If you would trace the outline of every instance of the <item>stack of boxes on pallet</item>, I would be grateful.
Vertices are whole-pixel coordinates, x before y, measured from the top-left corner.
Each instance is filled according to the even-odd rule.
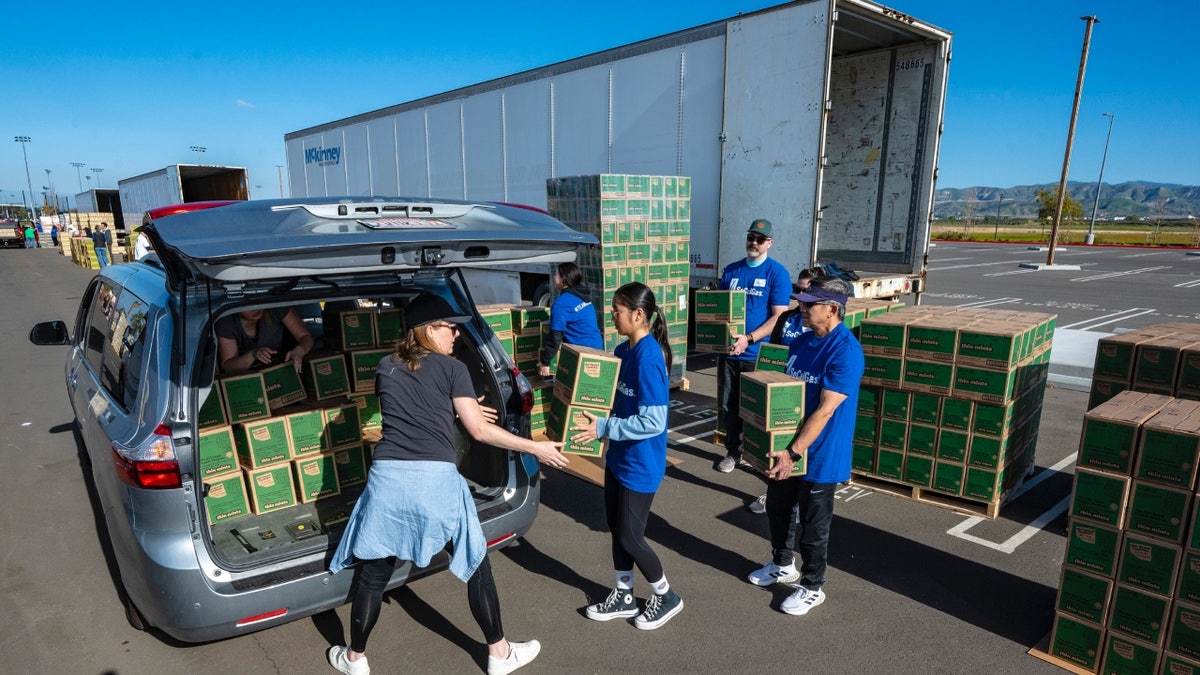
[[[743,458],[754,467],[765,473],[774,467],[775,461],[768,453],[778,451],[786,451],[803,421],[805,408],[805,383],[780,372],[756,371],[741,374],[740,378],[739,415],[743,422]],[[795,463],[791,476],[806,474],[806,456]]]
[[[1200,400],[1200,324],[1179,322],[1154,325],[1123,334],[1106,337],[1098,341],[1088,408],[1093,408],[1123,391],[1130,390],[1196,400]]]
[[[1164,362],[1162,349],[1178,358],[1186,340],[1168,343],[1160,338],[1197,332],[1195,324],[1171,324],[1140,330],[1133,339],[1118,339],[1098,346],[1094,370],[1124,376],[1109,380],[1126,386],[1111,395],[1100,389],[1102,401],[1085,415],[1069,512],[1068,538],[1049,649],[1050,656],[1094,672],[1117,673],[1200,673],[1200,498],[1197,494],[1197,464],[1200,460],[1200,402],[1134,389],[1140,386],[1152,387],[1148,380],[1177,382],[1178,365]],[[1143,343],[1146,347],[1143,382],[1135,384]]]
[[[81,237],[65,237],[59,240],[65,247],[69,247],[69,254],[73,263],[87,269],[100,269],[99,262],[96,257],[94,244],[91,238],[79,236]]]
[[[986,515],[994,517],[1006,494],[1031,471],[1056,316],[1047,314],[1011,311],[920,306],[863,319],[859,334],[865,355],[865,370],[855,433],[853,467],[856,475],[903,483],[935,502],[938,494],[987,504]]]
[[[206,506],[212,524],[252,513],[260,515],[339,494],[344,487],[365,483],[373,445],[370,440],[382,426],[378,397],[375,392],[375,375],[379,364],[403,331],[403,317],[400,309],[378,308],[370,309],[326,310],[324,317],[326,350],[308,354],[298,375],[290,361],[250,373],[219,378],[199,412],[201,473],[207,487]]]
[[[578,443],[571,440],[572,427],[588,424],[585,412],[601,417],[609,417],[614,402],[621,360],[603,351],[574,345],[564,344],[560,349],[546,421],[546,434],[552,441],[563,441],[562,452],[597,457],[601,456],[607,446],[607,439],[599,439],[586,443]]]
[[[573,229],[595,236],[602,243],[598,249],[580,251],[576,260],[594,294],[593,299],[606,350],[611,352],[621,340],[608,317],[615,289],[636,280],[650,287],[667,321],[668,336],[673,358],[671,381],[676,384],[684,379],[686,362],[690,268],[690,201],[691,181],[689,177],[602,174],[550,179],[547,183],[549,213]]]

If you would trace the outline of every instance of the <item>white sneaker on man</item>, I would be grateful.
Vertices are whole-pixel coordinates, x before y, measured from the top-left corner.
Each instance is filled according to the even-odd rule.
[[[826,594],[821,589],[811,590],[800,585],[789,597],[784,600],[780,607],[782,611],[791,615],[802,616],[806,614],[813,608],[823,603]]]
[[[755,585],[766,587],[778,583],[788,583],[796,581],[801,577],[794,563],[784,566],[780,566],[771,561],[748,575],[748,580]]]
[[[766,507],[765,503],[766,499],[766,494],[764,493],[747,505],[748,510],[756,514],[764,514],[766,511]]]

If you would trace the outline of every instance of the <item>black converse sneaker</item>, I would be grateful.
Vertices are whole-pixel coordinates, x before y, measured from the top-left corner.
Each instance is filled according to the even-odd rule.
[[[664,595],[653,595],[647,600],[645,610],[635,618],[635,627],[642,630],[653,630],[663,625],[683,608],[683,600],[672,590],[668,590]]]
[[[626,589],[614,588],[603,602],[591,605],[586,608],[586,614],[588,618],[598,621],[607,621],[618,618],[625,618],[632,617],[638,614],[637,604],[632,589]]]

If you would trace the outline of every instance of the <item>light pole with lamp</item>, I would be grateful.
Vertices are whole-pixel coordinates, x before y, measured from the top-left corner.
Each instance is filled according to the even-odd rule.
[[[193,145],[189,147],[191,151],[197,153],[197,165],[202,164],[201,153],[206,152],[206,147]]]
[[[1108,149],[1115,115],[1107,112],[1101,114],[1109,118],[1109,123],[1099,176],[1097,184],[1096,193],[1090,221],[1089,230],[1085,238],[1085,244],[1093,244],[1095,239],[1094,231],[1100,193]]]
[[[28,167],[28,163],[26,151],[26,144],[32,140],[29,136],[15,136],[13,141],[20,143],[22,148],[23,156],[27,178],[27,184],[30,196],[29,199],[31,206],[34,199],[34,195]],[[36,219],[37,215],[37,210],[31,208],[29,212],[32,218]]]
[[[80,191],[83,191],[81,174],[80,173],[80,168],[86,166],[86,163],[74,162],[70,162],[70,165],[77,169],[77,178],[79,182],[79,187]]]
[[[996,213],[996,217],[994,231],[994,240],[998,240],[998,229],[1000,220],[1000,216],[1001,208],[1003,200],[1003,193],[999,193],[998,203]]]
[[[102,168],[92,167],[94,168],[90,168],[90,171],[97,174],[96,176],[97,184],[97,189],[100,189],[102,187],[99,174],[105,170]]]
[[[282,172],[283,165],[274,165],[276,166],[279,179],[279,183],[280,199],[284,198],[284,190]]]

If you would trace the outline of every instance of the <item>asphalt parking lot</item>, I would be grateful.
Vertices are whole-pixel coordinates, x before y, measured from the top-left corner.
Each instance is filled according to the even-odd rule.
[[[526,539],[492,556],[508,635],[514,639],[539,638],[543,655],[523,672],[861,672],[1048,673],[1061,671],[1026,654],[1049,630],[1064,545],[1065,507],[1087,394],[1053,382],[1048,388],[1037,450],[1037,470],[1021,496],[990,521],[848,485],[838,493],[825,604],[801,619],[777,611],[787,589],[757,589],[743,578],[769,555],[765,519],[744,508],[762,490],[761,478],[745,470],[723,475],[710,468],[722,451],[713,444],[715,377],[711,356],[689,359],[689,391],[674,391],[669,453],[678,460],[657,496],[648,535],[662,556],[668,577],[687,605],[678,617],[658,631],[642,632],[621,621],[597,624],[582,616],[586,602],[603,596],[612,581],[599,487],[547,468],[539,521]],[[33,347],[26,338],[30,324],[44,319],[70,319],[89,273],[50,251],[3,251],[0,331],[10,349],[0,368],[4,389],[0,529],[6,547],[0,562],[7,609],[0,617],[0,634],[11,673],[326,673],[325,648],[345,641],[349,606],[269,630],[211,644],[185,645],[128,627],[105,553],[106,539],[72,440],[70,408],[63,388],[62,349]],[[1200,320],[1200,258],[1176,251],[1058,247],[1057,262],[1080,265],[1078,270],[1020,270],[1019,262],[1044,262],[1046,254],[1023,246],[938,243],[932,250],[925,304],[989,306],[1057,312],[1059,330],[1104,334],[1167,321]],[[448,575],[434,575],[389,594],[369,649],[376,672],[478,673],[486,667],[481,639],[469,615],[464,585]]]

